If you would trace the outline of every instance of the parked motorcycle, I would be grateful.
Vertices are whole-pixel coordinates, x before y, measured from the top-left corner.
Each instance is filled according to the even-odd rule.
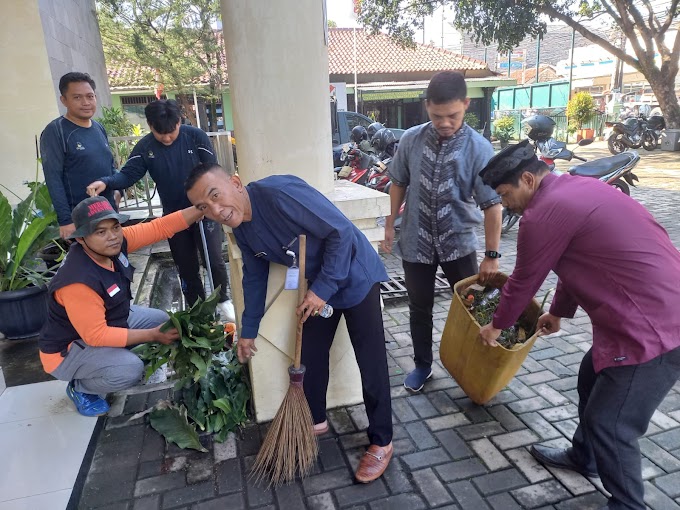
[[[657,146],[660,142],[661,134],[666,127],[665,122],[665,118],[660,115],[653,115],[648,118],[648,126],[653,132],[657,142]]]
[[[655,134],[654,129],[650,128],[648,121],[642,115],[635,118],[629,118],[622,122],[605,122],[606,126],[612,128],[612,132],[607,139],[609,151],[614,155],[619,154],[629,149],[637,149],[641,147],[648,151],[654,151],[658,146],[658,139]]]
[[[375,163],[369,172],[368,181],[366,185],[371,188],[389,194],[390,180],[388,173],[388,168],[396,151],[397,144],[397,140],[392,131],[387,128],[382,128],[375,133],[371,140],[371,143],[378,156],[379,161]]]
[[[630,196],[630,186],[634,186],[638,178],[632,171],[639,161],[639,154],[634,150],[611,156],[589,161],[575,154],[573,150],[567,149],[566,144],[552,139],[552,133],[555,123],[549,117],[538,115],[524,120],[525,132],[533,143],[539,158],[547,164],[553,172],[558,173],[555,169],[555,160],[559,159],[569,161],[577,159],[585,163],[570,167],[568,171],[572,175],[587,177],[593,177],[607,183]],[[502,222],[502,233],[506,234],[517,222],[521,216],[504,208]],[[578,146],[585,146],[592,143],[593,139],[585,139],[578,142]]]

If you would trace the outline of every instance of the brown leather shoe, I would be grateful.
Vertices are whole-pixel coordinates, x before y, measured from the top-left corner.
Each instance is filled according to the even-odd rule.
[[[375,445],[370,445],[368,449],[361,458],[359,466],[354,476],[358,482],[367,483],[374,481],[382,475],[386,469],[389,463],[393,453],[392,442],[383,447]]]

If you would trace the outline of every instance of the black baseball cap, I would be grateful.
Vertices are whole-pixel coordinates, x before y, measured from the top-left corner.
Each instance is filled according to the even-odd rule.
[[[85,237],[93,232],[101,221],[108,219],[116,219],[121,224],[129,220],[129,216],[117,213],[106,197],[97,196],[87,198],[76,205],[72,212],[72,220],[76,229],[69,237],[70,240],[78,237]]]
[[[509,145],[489,160],[486,166],[480,171],[479,175],[485,184],[493,188],[499,186],[509,174],[513,174],[539,163],[534,150],[533,146],[529,145],[529,139],[526,139],[516,144]]]

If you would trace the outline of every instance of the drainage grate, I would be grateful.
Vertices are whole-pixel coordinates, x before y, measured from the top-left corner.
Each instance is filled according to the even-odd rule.
[[[406,297],[407,295],[407,291],[404,282],[404,276],[390,276],[390,280],[381,283],[381,295],[384,300]],[[435,277],[435,295],[451,291],[450,285],[443,272],[438,272]]]

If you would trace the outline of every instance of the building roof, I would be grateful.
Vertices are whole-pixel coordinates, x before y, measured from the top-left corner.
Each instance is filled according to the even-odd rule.
[[[366,30],[356,29],[357,51],[357,74],[384,75],[404,74],[404,80],[409,80],[408,73],[438,72],[444,70],[457,70],[461,71],[474,70],[484,71],[488,69],[485,63],[479,60],[459,55],[453,52],[430,45],[417,44],[415,48],[402,48],[385,34],[370,35]],[[329,28],[329,75],[346,75],[354,73],[354,30],[346,28]],[[153,87],[156,82],[156,73],[154,69],[139,66],[132,62],[112,62],[107,62],[107,69],[110,87],[119,90],[146,88]],[[227,73],[226,56],[224,49],[221,55],[222,69],[222,82],[227,83],[228,78]],[[207,72],[195,84],[209,84],[209,77]],[[216,37],[222,41],[222,31],[216,31]]]
[[[486,64],[479,60],[459,55],[451,51],[430,45],[416,44],[416,48],[403,48],[387,35],[380,33],[372,36],[366,30],[356,29],[356,36],[357,74],[387,74],[421,72],[435,72],[445,70],[487,70]],[[334,28],[329,30],[329,74],[354,74],[354,29],[348,28]]]
[[[518,85],[535,83],[536,67],[526,67],[523,71],[522,69],[511,71],[510,78],[515,79]],[[540,64],[539,82],[548,82],[559,79],[554,66],[546,64]]]
[[[152,68],[137,65],[135,62],[128,61],[124,62],[116,61],[110,61],[106,59],[108,79],[110,87],[118,90],[148,88],[153,88],[156,83],[156,70]],[[219,68],[220,79],[219,81],[224,84],[228,84],[228,79],[226,55],[224,48],[223,34],[221,30],[214,30],[215,36],[222,50],[219,56],[219,67],[215,61],[211,70],[216,74]],[[198,79],[187,85],[206,85],[210,83],[210,74],[206,72]]]

